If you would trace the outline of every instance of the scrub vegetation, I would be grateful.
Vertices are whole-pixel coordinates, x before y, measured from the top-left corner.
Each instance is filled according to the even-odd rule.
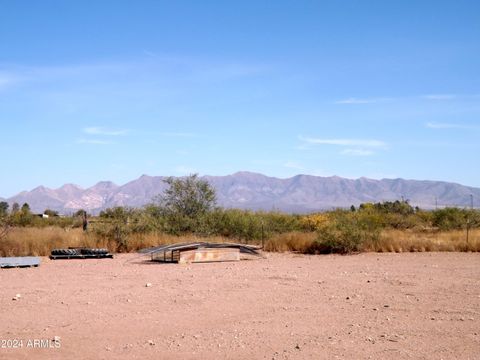
[[[289,251],[311,254],[339,253],[344,254],[367,251],[382,252],[447,251],[480,251],[480,211],[472,209],[446,208],[428,211],[413,207],[406,201],[394,201],[361,204],[358,208],[342,209],[306,215],[218,208],[215,204],[215,193],[211,186],[194,175],[179,179],[167,179],[168,188],[165,194],[142,208],[117,207],[106,209],[96,216],[89,216],[87,232],[82,230],[84,213],[82,209],[72,216],[60,217],[54,211],[46,210],[47,218],[32,215],[28,204],[12,206],[11,211],[6,203],[0,203],[0,256],[33,255],[48,255],[52,249],[77,246],[109,248],[112,252],[129,252],[148,247],[169,243],[202,240],[221,242],[237,242],[262,245],[266,251],[282,252]]]

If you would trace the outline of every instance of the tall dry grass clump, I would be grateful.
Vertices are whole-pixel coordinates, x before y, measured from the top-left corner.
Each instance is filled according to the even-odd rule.
[[[480,252],[480,229],[470,230],[468,243],[466,239],[466,231],[462,230],[444,231],[429,231],[397,230],[387,229],[373,235],[368,232],[350,231],[345,227],[341,231],[325,228],[316,232],[293,232],[275,235],[266,241],[264,250],[272,252],[285,252],[289,251],[310,254],[332,253],[369,252],[433,252],[437,251],[460,252]]]
[[[274,252],[285,252],[289,251],[296,252],[306,253],[311,246],[317,238],[317,234],[313,232],[287,232],[289,233],[278,234],[273,236],[265,242],[264,249],[265,251]]]
[[[91,247],[107,247],[106,242],[100,242],[94,237],[89,234],[84,233],[78,229],[74,229],[67,231],[58,227],[49,227],[41,228],[26,227],[22,228],[13,228],[0,243],[0,256],[44,256],[49,255],[52,249],[59,248],[64,248],[80,246]]]
[[[368,242],[363,244],[363,251],[386,252],[426,252],[433,251],[480,252],[480,229],[469,231],[468,243],[465,230],[441,231],[416,231],[384,230],[376,242]]]

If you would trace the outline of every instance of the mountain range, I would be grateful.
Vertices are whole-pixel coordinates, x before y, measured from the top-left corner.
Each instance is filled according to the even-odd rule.
[[[357,206],[361,203],[399,200],[403,198],[415,206],[426,209],[447,206],[456,206],[465,207],[470,206],[472,199],[476,205],[480,198],[480,189],[449,182],[422,180],[389,179],[375,180],[366,178],[348,179],[336,176],[330,177],[323,177],[307,175],[298,175],[290,178],[282,179],[249,172],[238,172],[228,176],[206,176],[200,177],[209,182],[216,190],[218,205],[229,208],[237,208],[257,210],[279,210],[289,212],[305,213],[340,207]],[[92,213],[97,213],[103,209],[116,206],[140,207],[151,202],[166,189],[165,177],[144,175],[139,178],[120,186],[108,181],[102,181],[91,187],[85,189],[73,184],[66,184],[56,190],[41,186],[29,191],[25,191],[5,200],[11,204],[15,202],[21,204],[28,203],[34,212],[42,212],[46,209],[56,210],[62,213],[72,213],[80,209],[84,209]]]

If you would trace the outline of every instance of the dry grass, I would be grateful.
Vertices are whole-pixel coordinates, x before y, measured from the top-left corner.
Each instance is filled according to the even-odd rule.
[[[100,248],[106,248],[113,252],[117,252],[118,248],[117,244],[112,240],[106,240],[91,233],[85,233],[80,229],[75,229],[68,231],[58,227],[34,228],[27,228],[13,228],[6,237],[0,241],[0,256],[46,256],[50,255],[51,250],[57,248],[79,247]],[[230,240],[222,237],[199,238],[192,236],[175,236],[164,234],[139,234],[128,237],[126,252],[132,252],[141,249],[166,244],[195,241],[226,242]]]
[[[304,232],[288,232],[290,233],[279,234],[274,236],[265,242],[264,250],[272,252],[285,252],[289,251],[305,253],[310,247],[314,242],[317,237],[317,233],[311,232],[306,233]]]
[[[42,256],[49,255],[51,250],[55,248],[67,248],[70,246],[104,247],[108,244],[100,243],[89,234],[84,234],[81,229],[76,229],[68,231],[58,227],[48,227],[44,228],[13,228],[8,234],[0,243],[0,256],[25,256],[29,255],[38,256]]]
[[[368,252],[412,252],[439,251],[462,252],[470,251],[473,252],[480,252],[480,229],[470,231],[468,244],[466,241],[466,231],[460,231],[436,232],[435,231],[425,232],[393,230],[386,230],[381,233],[380,237],[377,241],[363,244],[362,250]],[[295,252],[308,253],[317,237],[316,233],[291,232],[274,236],[265,243],[265,251],[280,252],[293,251]]]
[[[46,228],[14,228],[9,233],[0,243],[0,256],[48,256],[52,249],[58,248],[79,247],[107,248],[112,252],[116,252],[118,248],[116,243],[112,240],[106,240],[96,236],[92,233],[85,233],[80,229],[75,229],[68,231],[58,227],[48,227]],[[392,230],[384,230],[377,241],[363,244],[363,251],[384,252],[461,251],[467,251],[480,252],[480,229],[470,231],[469,242],[466,242],[466,231],[434,232],[423,232]],[[141,249],[166,244],[194,241],[227,242],[232,242],[232,239],[221,237],[198,238],[193,235],[176,236],[159,233],[160,234],[138,234],[129,236],[126,251],[131,252]],[[265,250],[272,252],[297,252],[306,253],[317,238],[317,232],[290,232],[273,236],[265,242]]]
[[[364,251],[387,252],[414,252],[437,251],[464,252],[469,251],[476,252],[480,252],[480,230],[471,230],[469,234],[469,242],[466,241],[466,231],[461,231],[431,232],[408,231],[392,230],[386,230],[382,232],[378,241],[374,243],[364,244]]]

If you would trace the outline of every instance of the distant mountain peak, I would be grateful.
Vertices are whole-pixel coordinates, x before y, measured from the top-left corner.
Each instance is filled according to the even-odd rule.
[[[36,187],[30,192],[42,192],[50,190],[50,189],[42,185]]]
[[[83,188],[78,185],[72,183],[68,183],[63,185],[57,190],[83,190]]]
[[[115,182],[108,181],[100,181],[94,185],[93,188],[114,188],[119,186],[114,183]]]

